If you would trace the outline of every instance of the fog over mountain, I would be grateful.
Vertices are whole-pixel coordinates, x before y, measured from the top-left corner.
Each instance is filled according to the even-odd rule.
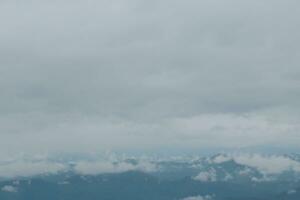
[[[293,200],[300,198],[300,154],[284,155],[240,154],[241,153],[228,154],[224,153],[206,157],[193,156],[161,158],[149,157],[130,157],[111,154],[94,156],[89,156],[69,162],[47,158],[28,161],[23,157],[23,161],[8,163],[0,165],[0,199],[6,200],[71,199],[76,200],[95,199],[122,199],[169,200],[173,199],[184,200],[210,200],[239,199],[252,199],[261,200],[265,199],[280,200]]]

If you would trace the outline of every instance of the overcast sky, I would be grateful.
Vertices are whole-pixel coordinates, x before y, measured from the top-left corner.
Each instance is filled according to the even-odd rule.
[[[147,0],[30,0],[26,1],[10,0],[1,0],[0,8],[0,152],[25,152],[29,153],[52,152],[95,152],[109,150],[145,150],[166,149],[237,148],[260,146],[269,146],[296,147],[300,145],[300,11],[300,1],[294,0]]]

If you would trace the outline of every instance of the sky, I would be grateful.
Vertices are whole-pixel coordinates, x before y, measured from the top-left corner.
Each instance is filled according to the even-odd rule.
[[[32,155],[43,153],[76,153],[114,151],[145,151],[149,152],[174,150],[225,149],[265,147],[276,148],[297,148],[300,144],[300,47],[300,15],[299,10],[300,2],[296,0],[189,0],[185,1],[175,0],[72,0],[30,0],[26,1],[10,0],[0,0],[0,151],[2,155],[25,153]]]

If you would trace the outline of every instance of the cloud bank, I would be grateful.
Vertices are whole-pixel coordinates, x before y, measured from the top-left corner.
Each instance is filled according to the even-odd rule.
[[[139,162],[136,164],[129,163],[123,162],[116,163],[101,161],[103,162],[78,162],[75,167],[75,172],[76,172],[83,175],[93,175],[109,173],[120,173],[130,171],[138,171],[149,172],[153,172],[157,170],[157,166],[155,164],[147,162]]]
[[[197,196],[193,196],[184,198],[181,200],[213,200],[213,197],[211,195],[207,195],[203,196],[199,195]]]
[[[239,164],[244,165],[251,167],[253,167],[257,169],[265,174],[279,174],[285,171],[294,171],[299,173],[300,171],[300,163],[297,161],[290,158],[286,156],[282,156],[274,155],[266,156],[258,154],[235,154],[229,155],[231,154],[227,155],[220,155],[214,158],[212,162],[218,163],[222,163],[227,161],[232,160]]]
[[[10,185],[6,185],[2,187],[1,190],[2,191],[6,192],[10,192],[14,193],[18,191],[16,187]]]
[[[193,177],[193,179],[198,181],[205,182],[215,182],[217,179],[216,171],[213,169],[209,169],[211,170],[205,171],[200,172],[197,176]]]
[[[68,169],[66,165],[60,163],[56,163],[44,161],[40,162],[26,161],[18,161],[14,162],[5,164],[0,164],[0,177],[3,178],[27,177],[29,177],[38,175],[42,175],[54,174],[65,171]]]

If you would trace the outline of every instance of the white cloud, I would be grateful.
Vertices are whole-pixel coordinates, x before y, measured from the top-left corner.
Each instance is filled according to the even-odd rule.
[[[245,165],[256,168],[261,171],[268,174],[276,173],[280,173],[287,170],[293,170],[297,172],[300,172],[300,163],[287,157],[281,156],[272,155],[270,156],[264,156],[259,154],[249,155],[250,154],[246,155],[240,155],[234,156],[234,159],[237,163]]]
[[[67,181],[61,181],[57,183],[59,184],[57,185],[66,185],[71,184]]]
[[[228,173],[226,173],[224,178],[223,181],[228,181],[233,179],[232,175],[231,175]]]
[[[6,185],[2,187],[1,190],[5,192],[10,192],[14,193],[18,191],[19,190],[15,187],[10,185]]]
[[[252,172],[252,170],[248,167],[245,168],[241,170],[240,169],[238,173],[240,174],[238,175],[246,176],[250,175]]]
[[[35,162],[29,161],[15,161],[8,163],[4,164],[0,164],[0,177],[4,178],[25,177],[38,175],[47,174],[54,174],[68,169],[65,165],[59,163],[55,163],[46,161]]]
[[[297,191],[293,189],[289,190],[288,190],[287,194],[291,195],[297,193]]]
[[[207,195],[203,196],[199,195],[197,196],[192,196],[183,198],[182,200],[213,200],[213,197],[211,195]]]
[[[273,155],[250,154],[249,154],[228,154],[224,155],[221,155],[217,157],[212,161],[216,163],[221,163],[229,160],[233,160],[237,163],[243,165],[244,165],[255,168],[261,172],[265,174],[276,174],[284,172],[282,171],[292,170],[296,172],[300,172],[300,163],[290,158],[285,156]],[[250,171],[246,169],[246,171],[241,171],[242,174],[249,172]]]
[[[74,168],[76,172],[85,175],[94,175],[106,173],[119,173],[133,170],[138,171],[151,172],[156,170],[156,165],[153,164],[148,162],[140,162],[137,164],[133,164],[125,162],[121,162],[101,161],[92,161],[94,162],[89,161],[89,162],[85,161],[81,161],[76,164],[75,168]]]
[[[138,160],[136,163],[131,163],[130,161],[124,160],[118,157],[113,154],[108,153],[108,154],[103,155],[103,159],[93,158],[93,161],[80,160],[70,162],[73,167],[65,163],[55,162],[48,159],[43,158],[40,160],[18,158],[14,158],[10,160],[0,160],[0,177],[3,178],[29,177],[37,175],[43,175],[54,174],[69,171],[74,169],[76,173],[87,175],[95,175],[105,173],[117,173],[129,171],[135,171],[152,172],[158,170],[158,166],[153,162],[143,159]],[[17,186],[17,181],[13,183]]]
[[[213,157],[215,158],[211,161],[218,164],[221,163],[231,160],[232,159],[228,156],[223,154],[221,154],[215,157]]]
[[[217,180],[217,178],[216,171],[213,169],[208,169],[210,170],[200,172],[197,176],[193,177],[193,179],[198,181],[205,182],[213,182]]]
[[[251,181],[256,182],[268,182],[273,181],[276,179],[273,177],[269,177],[271,176],[264,175],[264,176],[259,178],[255,177],[251,177]]]

